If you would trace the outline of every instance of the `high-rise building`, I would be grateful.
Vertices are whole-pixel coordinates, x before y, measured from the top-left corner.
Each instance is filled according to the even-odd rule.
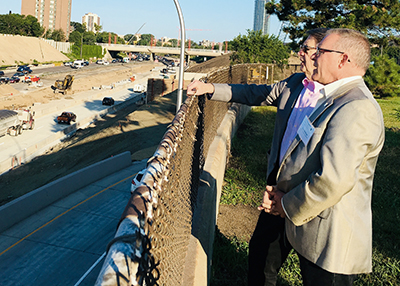
[[[94,24],[100,26],[100,18],[98,15],[91,13],[86,13],[82,18],[82,24],[86,24],[86,29],[87,31],[96,32]]]
[[[21,7],[21,15],[31,15],[37,18],[42,27],[43,27],[47,30],[53,31],[59,29],[63,30],[67,37],[71,31],[70,28],[71,14],[71,10],[72,0],[22,0]]]
[[[255,0],[254,24],[253,30],[256,31],[261,31],[263,36],[269,34],[270,16],[266,11],[265,9],[265,5],[267,1],[268,0]]]

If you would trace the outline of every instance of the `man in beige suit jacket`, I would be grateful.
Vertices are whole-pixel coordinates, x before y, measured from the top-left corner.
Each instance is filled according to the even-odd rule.
[[[362,79],[370,63],[370,49],[368,41],[361,33],[347,29],[334,29],[329,31],[327,36],[320,42],[314,55],[316,69],[313,74],[312,79],[324,84],[323,94],[325,101],[315,109],[285,154],[277,172],[277,185],[268,187],[260,209],[286,218],[285,226],[287,239],[299,255],[302,271],[304,285],[326,285],[329,274],[347,276],[348,280],[337,285],[351,285],[355,274],[372,272],[372,225],[371,202],[373,177],[378,157],[384,143],[384,127],[381,109],[364,83]]]
[[[267,175],[269,185],[259,210],[286,218],[285,226],[287,239],[299,255],[304,285],[352,285],[356,274],[371,271],[372,239],[371,210],[371,197],[373,176],[378,156],[384,141],[384,128],[381,110],[361,78],[369,66],[370,58],[370,48],[367,39],[360,33],[350,30],[332,30],[319,45],[317,52],[314,56],[316,68],[312,78],[325,85],[317,105],[310,116],[305,118],[298,129],[296,138],[289,145],[287,151],[281,152],[283,134],[287,128],[286,123],[294,102],[290,95],[299,83],[296,75],[280,83],[284,92],[278,103],[278,110]],[[214,92],[212,99],[245,103],[252,105],[261,94],[255,86],[217,85],[210,89],[194,84],[188,87],[188,95],[196,93]]]

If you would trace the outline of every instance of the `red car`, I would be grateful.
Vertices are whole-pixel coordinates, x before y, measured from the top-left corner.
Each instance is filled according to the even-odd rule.
[[[16,76],[13,76],[11,77],[9,82],[12,83],[18,83],[20,80],[20,78]]]
[[[57,117],[57,122],[60,123],[64,123],[71,124],[71,121],[75,122],[76,120],[76,115],[74,113],[70,112],[62,112],[62,114],[61,115]]]

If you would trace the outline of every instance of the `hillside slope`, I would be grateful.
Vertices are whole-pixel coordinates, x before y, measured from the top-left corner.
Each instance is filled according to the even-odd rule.
[[[40,63],[51,62],[65,61],[69,60],[67,56],[64,55],[52,46],[41,39],[33,37],[28,37],[17,35],[8,35],[0,34],[0,66],[5,66],[16,65],[24,63],[32,64],[35,60]]]

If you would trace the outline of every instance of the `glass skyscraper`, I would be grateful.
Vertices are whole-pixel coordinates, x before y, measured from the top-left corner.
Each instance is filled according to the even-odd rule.
[[[270,15],[266,13],[265,6],[266,2],[269,2],[269,0],[255,0],[254,25],[253,30],[256,31],[261,31],[263,36],[269,34],[270,16]]]

